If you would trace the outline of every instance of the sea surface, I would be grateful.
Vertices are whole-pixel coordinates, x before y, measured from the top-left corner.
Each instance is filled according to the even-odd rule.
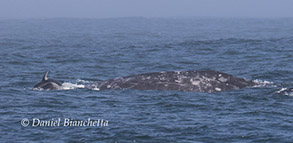
[[[124,143],[128,142],[147,143],[164,143],[175,142],[198,143],[212,142],[223,143],[231,142],[276,143],[293,143],[293,93],[283,93],[279,91],[293,87],[293,19],[287,18],[258,19],[244,18],[136,18],[82,19],[58,18],[48,19],[24,19],[14,20],[4,19],[0,20],[0,142],[14,143],[23,142],[88,142],[109,142]],[[114,78],[143,73],[166,71],[184,71],[187,70],[216,70],[261,83],[260,86],[215,93],[207,93],[172,91],[110,90],[99,91],[83,88],[86,84]],[[40,81],[46,71],[50,71],[48,77],[62,82],[66,89],[53,91],[39,90],[33,90],[32,87]],[[82,121],[86,122],[99,120],[99,126],[91,126],[87,124],[80,126],[73,124],[69,126],[63,125],[67,119],[73,122]],[[60,124],[44,124],[60,120]]]

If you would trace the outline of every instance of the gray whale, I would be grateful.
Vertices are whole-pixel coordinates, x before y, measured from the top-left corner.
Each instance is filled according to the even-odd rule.
[[[195,92],[207,92],[211,93],[244,88],[244,87],[253,86],[257,84],[252,81],[246,80],[242,78],[238,78],[229,74],[217,71],[207,70],[205,71],[178,71],[158,72],[139,74],[112,79],[103,81],[89,85],[88,88],[93,89],[99,90],[114,89],[126,89],[149,90],[173,90]]]
[[[47,76],[49,72],[46,72],[43,77],[41,82],[40,82],[34,86],[34,89],[38,89],[51,90],[56,90],[61,89],[62,84],[61,84],[57,81],[50,79],[49,80]]]

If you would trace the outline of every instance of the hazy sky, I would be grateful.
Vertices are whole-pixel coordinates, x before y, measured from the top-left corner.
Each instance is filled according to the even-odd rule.
[[[122,17],[138,17],[188,17],[192,16],[223,17],[293,17],[293,0],[0,0],[0,18],[44,18],[65,17],[88,18],[99,18]]]

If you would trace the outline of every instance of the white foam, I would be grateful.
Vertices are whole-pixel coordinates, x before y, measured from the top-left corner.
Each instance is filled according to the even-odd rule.
[[[252,81],[257,84],[253,87],[262,87],[270,85],[271,86],[276,87],[276,85],[272,85],[275,83],[269,81],[261,80],[257,79]]]
[[[93,89],[91,90],[99,91],[101,89],[99,88],[95,87],[90,89]]]
[[[81,84],[72,83],[68,82],[64,82],[61,87],[62,90],[67,90],[81,88],[85,88],[85,85]]]

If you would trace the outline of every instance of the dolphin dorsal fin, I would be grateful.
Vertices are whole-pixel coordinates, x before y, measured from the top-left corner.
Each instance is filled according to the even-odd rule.
[[[48,80],[47,76],[49,72],[48,70],[44,75],[42,81]]]

